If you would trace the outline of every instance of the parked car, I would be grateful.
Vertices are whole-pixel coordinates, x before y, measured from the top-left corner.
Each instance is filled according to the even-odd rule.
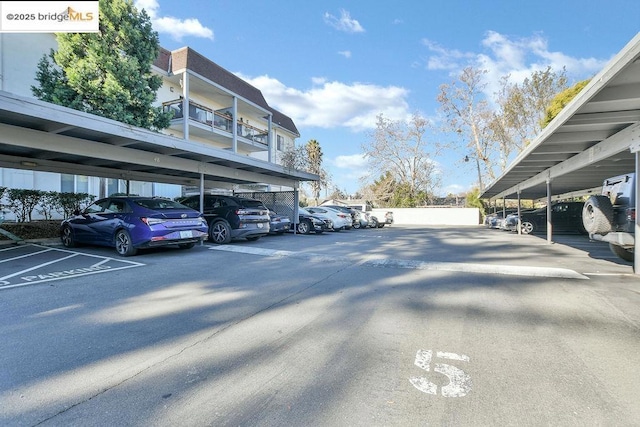
[[[378,228],[379,222],[377,217],[371,214],[367,213],[368,217],[369,225],[367,225],[371,228]]]
[[[320,207],[327,207],[336,210],[340,211],[351,216],[352,222],[352,228],[356,222],[356,218],[358,211],[355,209],[351,207],[340,205],[322,204],[324,205],[320,205]]]
[[[484,225],[489,228],[493,228],[498,229],[502,227],[502,223],[506,216],[512,214],[517,213],[517,210],[510,208],[509,209],[501,210],[485,215]]]
[[[347,214],[335,209],[324,206],[320,206],[318,207],[308,207],[307,211],[312,214],[322,218],[331,220],[332,226],[333,231],[339,231],[352,228],[353,221],[351,215]]]
[[[100,199],[90,205],[83,210],[74,212],[74,216],[62,221],[60,231],[61,241],[65,247],[72,247],[80,243],[114,247],[120,256],[131,256],[136,254],[138,249],[169,245],[176,245],[184,249],[192,248],[196,243],[206,239],[208,232],[207,222],[198,211],[168,199],[145,197],[125,197],[120,196]]]
[[[269,232],[272,234],[282,234],[285,232],[290,230],[291,225],[291,221],[289,217],[284,215],[281,215],[272,210],[269,210],[270,224],[270,228]]]
[[[585,233],[581,218],[584,202],[556,202],[551,205],[551,214],[553,230],[556,231]],[[530,234],[546,230],[547,220],[547,206],[538,209],[523,211],[521,209],[521,232],[524,234]],[[503,228],[512,231],[517,231],[518,212],[508,215],[504,222]]]
[[[384,219],[378,222],[377,228],[382,228],[386,225],[392,225],[394,222],[393,212],[391,211],[387,211],[384,216]]]
[[[357,229],[370,227],[369,226],[370,220],[370,214],[367,212],[356,211],[356,214],[355,219],[353,222],[353,228]]]
[[[245,238],[249,240],[254,241],[268,234],[270,229],[270,219],[268,210],[260,200],[223,195],[204,195],[204,207],[203,212],[209,226],[209,240],[217,244],[227,244],[233,239]],[[196,210],[200,211],[200,195],[194,195],[178,200],[183,204]]]
[[[330,220],[326,220],[316,216],[312,214],[303,208],[298,208],[299,217],[299,221],[297,225],[297,232],[301,234],[307,234],[314,233],[319,234],[323,233],[326,229],[331,229],[333,226]]]
[[[629,173],[606,179],[603,183],[601,195],[590,196],[584,206],[582,213],[583,225],[592,240],[607,241],[611,250],[616,256],[627,261],[634,262],[634,257],[636,212],[635,207],[635,173]]]

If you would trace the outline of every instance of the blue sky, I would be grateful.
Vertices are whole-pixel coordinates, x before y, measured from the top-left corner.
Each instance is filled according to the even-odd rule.
[[[325,166],[337,188],[353,193],[361,186],[360,177],[368,175],[361,147],[374,127],[377,114],[400,121],[417,112],[437,121],[439,105],[436,100],[439,86],[452,80],[453,75],[468,64],[488,69],[488,90],[496,88],[498,79],[509,73],[515,81],[550,65],[556,71],[565,67],[572,83],[594,75],[640,31],[640,0],[579,1],[569,0],[524,2],[512,0],[453,0],[438,2],[426,0],[372,1],[350,1],[190,0],[136,0],[137,6],[148,11],[163,47],[170,49],[189,46],[230,71],[239,75],[261,90],[269,104],[293,119],[301,134],[298,145],[315,138],[323,149]],[[466,192],[477,182],[474,162],[462,163],[466,152],[450,150],[435,159],[442,176],[441,194]]]

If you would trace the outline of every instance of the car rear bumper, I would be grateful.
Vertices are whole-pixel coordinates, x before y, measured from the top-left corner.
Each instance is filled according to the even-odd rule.
[[[231,233],[231,237],[235,239],[236,238],[259,237],[269,234],[270,228],[269,223],[245,223],[242,228],[232,229]]]

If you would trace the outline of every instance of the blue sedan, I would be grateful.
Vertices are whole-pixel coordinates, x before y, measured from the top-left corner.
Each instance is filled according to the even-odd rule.
[[[192,248],[196,243],[207,239],[208,229],[206,220],[195,210],[168,199],[149,197],[109,197],[95,202],[82,211],[75,211],[74,216],[63,221],[61,225],[61,239],[64,247],[72,247],[79,243],[114,247],[120,256],[131,256],[136,254],[138,249],[177,244],[182,249]]]

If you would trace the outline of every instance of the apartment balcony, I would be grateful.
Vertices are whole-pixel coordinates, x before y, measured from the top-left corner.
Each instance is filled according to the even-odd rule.
[[[228,109],[216,110],[190,101],[188,118],[183,117],[183,103],[181,98],[163,103],[163,111],[173,111],[174,115],[168,130],[174,130],[182,133],[184,120],[188,120],[189,132],[190,136],[206,139],[223,146],[224,149],[231,149],[233,140],[233,119]],[[268,130],[255,127],[237,120],[237,145],[239,150],[251,152],[268,151]]]

